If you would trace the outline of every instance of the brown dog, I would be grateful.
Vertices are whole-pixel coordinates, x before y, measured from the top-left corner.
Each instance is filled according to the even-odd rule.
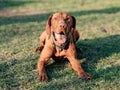
[[[38,75],[37,80],[48,80],[48,77],[46,73],[45,66],[45,65],[50,58],[52,57],[55,61],[65,58],[67,58],[71,64],[73,69],[75,70],[80,78],[84,78],[89,79],[92,77],[89,74],[84,71],[79,62],[77,59],[77,55],[76,50],[75,43],[79,38],[79,34],[77,30],[76,29],[76,19],[72,16],[71,16],[66,13],[59,12],[50,16],[47,23],[46,28],[46,29],[42,34],[40,37],[40,47],[37,48],[36,51],[39,50],[41,51],[41,54],[37,64],[38,71],[39,73],[39,77]]]

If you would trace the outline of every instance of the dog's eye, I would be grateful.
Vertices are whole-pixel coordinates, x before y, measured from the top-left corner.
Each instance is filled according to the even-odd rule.
[[[70,20],[70,18],[68,17],[64,20],[67,22],[71,21]]]
[[[57,20],[57,17],[54,17],[54,20]]]

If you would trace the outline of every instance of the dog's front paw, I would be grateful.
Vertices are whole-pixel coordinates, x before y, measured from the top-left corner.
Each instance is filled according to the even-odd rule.
[[[48,81],[48,76],[46,74],[42,74],[38,76],[37,79],[38,80],[44,81]]]
[[[85,79],[89,80],[93,78],[92,77],[89,73],[85,72],[81,72],[83,73],[78,73],[78,75],[81,79]]]

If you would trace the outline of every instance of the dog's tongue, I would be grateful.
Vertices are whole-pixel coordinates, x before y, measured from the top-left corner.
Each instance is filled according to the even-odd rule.
[[[66,42],[66,36],[64,35],[62,35],[55,33],[55,37],[59,43],[60,44],[62,44]]]

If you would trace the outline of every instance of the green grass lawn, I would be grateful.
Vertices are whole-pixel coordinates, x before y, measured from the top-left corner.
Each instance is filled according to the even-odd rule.
[[[0,90],[58,90],[120,90],[120,0],[83,0],[85,5],[81,6],[80,4],[80,0],[0,0]],[[88,81],[82,80],[78,78],[75,71],[73,71],[69,62],[60,63],[56,63],[51,60],[47,66],[47,72],[50,79],[48,82],[35,81],[38,74],[36,67],[37,62],[40,54],[34,52],[35,47],[39,45],[39,37],[45,28],[46,23],[48,18],[50,14],[57,12],[58,11],[67,12],[75,17],[77,21],[77,29],[80,33],[81,38],[76,44],[83,49],[83,53],[78,53],[78,57],[84,69],[92,75],[93,79]]]

